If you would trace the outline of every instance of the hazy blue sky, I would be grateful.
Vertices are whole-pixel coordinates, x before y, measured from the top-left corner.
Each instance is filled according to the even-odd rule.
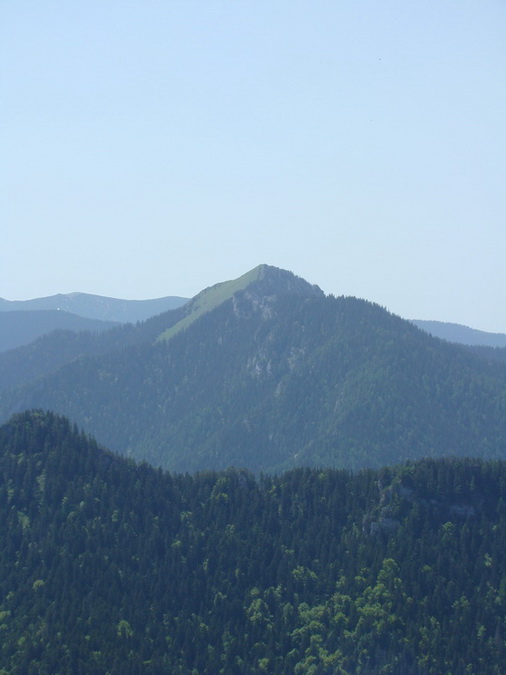
[[[0,2],[0,219],[3,236],[0,257],[0,296],[11,300],[78,291],[124,298],[193,295],[207,285],[238,276],[262,262],[291,270],[330,293],[352,295],[372,300],[405,317],[455,321],[486,330],[506,332],[506,2],[502,0],[328,0],[294,1],[90,0],[17,0]]]

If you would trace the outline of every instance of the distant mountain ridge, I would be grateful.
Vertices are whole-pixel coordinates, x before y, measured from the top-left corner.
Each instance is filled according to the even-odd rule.
[[[493,333],[479,330],[463,325],[447,322],[424,320],[411,320],[412,323],[423,330],[434,336],[448,341],[471,346],[482,346],[502,348],[506,347],[506,334],[500,333]]]
[[[141,300],[127,300],[77,292],[68,294],[62,294],[22,301],[10,301],[0,298],[0,312],[8,311],[45,310],[56,310],[68,312],[86,318],[124,323],[141,321],[170,309],[174,309],[184,304],[189,299],[176,296],[169,296],[155,299]]]

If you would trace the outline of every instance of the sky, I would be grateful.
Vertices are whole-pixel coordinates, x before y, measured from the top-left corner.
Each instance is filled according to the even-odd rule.
[[[174,295],[189,297],[214,283],[238,277],[262,262],[289,270],[335,295],[351,295],[373,301],[406,318],[450,321],[493,332],[506,332],[506,11],[505,0],[254,0],[87,0],[83,3],[60,0],[3,0],[0,11],[0,298],[19,300],[77,291],[127,299],[143,299]]]

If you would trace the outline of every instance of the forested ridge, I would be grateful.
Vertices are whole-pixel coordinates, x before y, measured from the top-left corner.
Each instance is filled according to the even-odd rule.
[[[254,476],[244,469],[176,475],[111,454],[65,419],[54,414],[35,411],[18,414],[0,429],[0,632],[0,672],[36,674],[79,673],[226,673],[338,673],[418,675],[503,673],[506,656],[506,463],[463,458],[435,459],[353,474],[343,470],[298,468],[278,475]]]
[[[479,456],[485,458],[506,458],[506,366],[430,336],[375,304],[353,298],[328,296],[286,271],[265,268],[263,278],[248,283],[243,279],[208,289],[192,303],[139,325],[120,327],[103,336],[58,336],[10,355],[9,360],[0,361],[0,383],[5,382],[0,401],[0,417],[5,422],[12,413],[31,408],[51,409],[70,418],[112,450],[177,472],[243,466],[256,472],[279,471],[298,466],[324,466],[354,469],[383,466],[428,456]]]

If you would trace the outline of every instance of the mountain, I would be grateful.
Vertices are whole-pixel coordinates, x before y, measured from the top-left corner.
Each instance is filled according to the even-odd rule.
[[[101,321],[94,319],[88,319],[65,311],[51,310],[28,310],[24,311],[0,311],[0,352],[12,349],[28,344],[43,335],[59,329],[77,332],[82,331],[101,332],[112,328],[117,323],[110,321]]]
[[[149,344],[166,339],[188,326],[198,318],[228,299],[232,298],[234,293],[252,284],[259,295],[264,287],[281,294],[303,289],[307,293],[324,295],[318,287],[313,287],[295,275],[265,265],[261,265],[238,279],[217,284],[204,290],[184,305],[151,318],[134,326],[129,324],[123,324],[100,335],[81,332],[76,334],[60,331],[50,335],[43,335],[32,343],[4,354],[0,353],[0,391],[24,384],[53,372],[78,358],[111,353],[123,350],[134,345]]]
[[[492,333],[475,329],[459,324],[435,321],[417,320],[412,320],[413,324],[434,336],[448,341],[471,346],[484,346],[496,348],[506,348],[506,334],[498,333]]]
[[[337,470],[299,469],[278,476],[255,478],[246,471],[202,472],[193,476],[169,474],[111,454],[60,416],[33,410],[14,417],[0,429],[1,629],[0,671],[7,673],[75,673],[123,675],[170,673],[176,675],[330,673],[365,675],[438,675],[442,673],[503,673],[506,654],[506,509],[506,463],[463,460],[434,460],[354,474]]]
[[[68,294],[62,294],[23,301],[10,301],[0,298],[0,312],[44,310],[63,311],[83,317],[103,321],[126,323],[133,323],[144,320],[150,317],[168,310],[177,308],[185,303],[188,299],[175,296],[169,296],[157,299],[141,300],[126,300],[81,293],[72,293]]]
[[[306,296],[323,296],[323,292],[315,285],[310,285],[304,280],[289,272],[263,264],[258,266],[249,272],[235,280],[219,283],[202,291],[186,305],[183,318],[169,327],[159,336],[161,340],[165,340],[188,327],[199,318],[232,298],[238,293],[247,289],[249,293],[253,293],[252,298],[253,303],[262,303],[264,299],[276,296],[292,294]]]
[[[354,298],[325,296],[321,290],[289,272],[263,265],[237,280],[208,288],[184,306],[137,325],[114,329],[78,347],[75,341],[66,361],[62,343],[55,347],[49,338],[36,350],[17,359],[20,386],[14,386],[17,374],[0,359],[0,375],[6,383],[0,401],[2,419],[28,408],[52,409],[71,418],[111,450],[173,470],[219,469],[234,465],[257,471],[278,471],[297,466],[374,467],[425,457],[452,456],[506,457],[506,365],[480,359],[459,346],[440,341],[374,304]],[[34,374],[41,361],[47,365]]]

